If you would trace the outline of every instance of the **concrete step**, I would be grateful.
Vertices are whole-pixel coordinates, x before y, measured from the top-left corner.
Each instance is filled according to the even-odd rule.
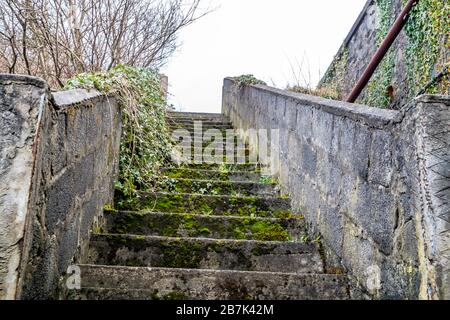
[[[209,164],[214,164],[219,165],[224,164],[250,164],[257,165],[258,163],[257,157],[253,156],[243,156],[239,155],[229,156],[217,156],[205,154],[190,154],[192,155],[186,154],[188,155],[180,155],[176,157],[182,164],[186,165],[195,164],[193,163],[202,164],[204,163]]]
[[[193,126],[196,122],[200,122],[197,120],[195,120],[187,118],[168,118],[167,120],[167,124],[169,125],[173,125],[180,126],[178,125]],[[232,127],[232,123],[227,119],[223,118],[224,119],[220,119],[217,121],[200,120],[203,126],[204,125],[208,126],[221,125],[228,125],[226,126]]]
[[[208,129],[202,128],[202,130],[197,130],[197,131],[189,127],[185,131],[191,136],[192,140],[194,137],[199,138],[204,138],[204,139],[208,138],[210,141],[214,139],[217,140],[217,132],[211,131],[207,132],[212,128],[206,128]],[[239,133],[239,132],[233,129],[219,129],[219,131],[221,135],[222,140],[231,139],[237,139],[242,142],[242,138]],[[170,133],[171,133],[171,136],[176,136],[173,132],[172,128],[168,128]],[[182,137],[186,134],[182,132],[180,132],[182,133],[177,135]]]
[[[324,271],[321,257],[317,245],[312,243],[307,244],[290,242],[277,242],[261,241],[214,239],[188,238],[179,238],[148,236],[100,234],[96,234],[91,237],[89,249],[89,263],[100,265],[111,265],[153,267],[180,268],[251,271],[264,271],[298,273],[320,273]]]
[[[239,171],[230,171],[208,170],[189,169],[183,168],[162,168],[161,171],[164,176],[170,178],[182,178],[204,180],[218,180],[227,181],[250,182],[259,182],[261,179],[261,174],[257,172]]]
[[[261,170],[261,166],[257,164],[246,163],[244,164],[228,164],[224,163],[220,164],[210,164],[204,163],[198,164],[193,163],[180,166],[175,164],[171,169],[180,169],[197,170],[220,171],[228,172],[233,171],[251,171],[255,172],[255,171],[259,172]]]
[[[80,265],[82,290],[68,292],[67,299],[102,300],[256,300],[328,300],[349,299],[349,282],[346,276],[340,275],[310,274],[298,274],[212,270],[177,269]]]
[[[226,130],[230,130],[234,134],[235,130],[230,124],[214,123],[200,122],[201,121],[197,122],[197,127],[194,123],[190,124],[176,124],[172,123],[168,125],[169,132],[178,129],[182,129],[187,130],[190,132],[195,132],[195,129],[199,130],[205,131],[213,129],[216,129],[222,132],[226,132]],[[199,122],[202,126],[200,128]]]
[[[221,154],[225,155],[228,153],[236,155],[248,155],[252,154],[251,149],[244,145],[240,146],[235,144],[231,145],[224,144],[221,142],[216,143],[212,142],[198,144],[193,141],[184,141],[174,144],[180,151],[187,152],[191,152],[191,154],[201,154],[206,152],[208,153],[212,153],[216,151],[221,151]],[[252,153],[257,154],[257,151]]]
[[[284,218],[291,218],[292,214],[289,199],[274,197],[247,197],[202,195],[155,192],[156,193],[141,193],[139,200],[131,204],[123,204],[123,207],[119,207],[120,210],[129,210],[140,211],[145,210],[157,212],[184,213],[215,215],[257,217]]]
[[[278,185],[271,183],[263,184],[265,183],[243,182],[231,182],[212,180],[178,179],[167,178],[161,182],[158,191],[164,192],[187,193],[199,194],[216,195],[252,196],[265,196],[278,197],[280,194]]]
[[[190,136],[190,140],[177,139],[173,138],[172,141],[173,141],[175,145],[187,146],[196,147],[202,147],[202,149],[209,146],[217,145],[222,146],[225,150],[228,143],[232,145],[234,149],[249,149],[249,146],[240,139],[234,139],[234,142],[229,142],[225,139],[221,139],[217,141],[213,141],[210,139],[203,139],[203,137],[197,136]]]
[[[178,130],[176,134],[183,137],[188,134],[192,139],[196,138],[197,139],[201,138],[210,140],[217,139],[217,136],[224,140],[231,137],[239,137],[238,132],[231,128],[204,127],[200,130],[201,129],[194,130],[194,128],[189,127],[177,128],[173,127],[168,128],[171,138],[175,136],[175,131]]]
[[[232,164],[244,164],[249,163],[254,165],[258,164],[258,153],[250,150],[251,149],[231,148],[227,150],[226,146],[219,147],[213,146],[204,146],[203,148],[195,147],[191,144],[186,143],[176,146],[175,150],[178,152],[177,157],[182,160],[190,162],[197,161],[201,161],[202,163],[217,164],[227,163]]]
[[[110,211],[104,212],[105,220],[105,232],[113,234],[127,234],[157,236],[176,237],[191,237],[221,239],[235,239],[269,241],[301,241],[302,237],[306,232],[305,220],[299,218],[285,219],[251,218],[228,216],[213,216],[186,214],[143,212],[121,211]]]
[[[188,119],[198,121],[198,120],[215,121],[219,121],[223,120],[228,121],[230,120],[224,115],[220,113],[205,113],[185,112],[168,112],[167,115],[167,119],[171,120],[172,119]]]

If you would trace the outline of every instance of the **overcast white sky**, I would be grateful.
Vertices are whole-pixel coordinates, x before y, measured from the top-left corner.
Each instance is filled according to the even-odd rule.
[[[182,45],[162,72],[168,75],[169,79],[170,102],[179,110],[201,112],[221,112],[221,94],[223,79],[228,76],[237,76],[243,74],[252,74],[272,85],[283,88],[295,78],[291,69],[291,64],[298,70],[303,61],[304,78],[313,85],[317,85],[320,75],[324,73],[363,7],[367,0],[211,0],[212,5],[218,9],[193,25],[182,31],[180,38]]]

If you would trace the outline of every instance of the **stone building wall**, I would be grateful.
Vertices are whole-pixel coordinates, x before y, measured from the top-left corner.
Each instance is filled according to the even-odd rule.
[[[415,17],[411,18],[407,25],[401,32],[395,41],[392,47],[379,66],[368,85],[363,91],[356,102],[370,105],[374,107],[386,107],[398,110],[409,102],[436,77],[446,70],[450,61],[449,35],[443,32],[450,21],[445,16],[450,14],[450,5],[444,1],[435,8],[425,9],[429,5],[422,0],[421,14],[429,17],[424,21],[430,27],[440,29],[440,35],[433,35],[424,28],[420,30],[411,31],[418,39],[422,38],[422,42],[418,44],[412,43],[406,30],[414,21]],[[406,0],[368,0],[360,15],[353,26],[321,81],[319,87],[333,87],[338,91],[343,100],[348,95],[363,73],[385,36],[404,6]],[[450,84],[447,74],[437,87],[430,87],[431,93],[449,94]],[[423,47],[423,50],[413,49],[414,46]],[[440,16],[436,16],[440,10]]]
[[[321,235],[326,248],[329,263],[333,266],[335,262],[341,263],[368,294],[383,299],[450,298],[449,275],[450,228],[448,224],[450,209],[450,132],[450,96],[422,96],[400,111],[388,110],[334,101],[312,96],[293,93],[260,85],[239,87],[230,77],[224,81],[222,112],[230,118],[234,126],[247,132],[251,129],[280,129],[280,156],[278,176],[284,192],[290,196],[296,213],[304,216],[314,231]]]

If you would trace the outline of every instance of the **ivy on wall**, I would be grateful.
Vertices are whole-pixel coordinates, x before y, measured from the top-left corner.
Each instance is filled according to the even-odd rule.
[[[449,72],[450,64],[449,60],[450,50],[450,1],[434,0],[421,0],[414,6],[404,30],[406,37],[405,47],[399,48],[403,51],[403,58],[406,66],[407,90],[404,94],[405,98],[410,100],[422,93],[449,94],[450,87]],[[393,82],[396,70],[396,48],[394,44],[380,64],[366,88],[360,102],[374,107],[389,108],[393,99],[393,93],[389,90],[398,86]],[[403,8],[409,0],[374,0],[377,12],[376,44],[379,46],[394,23],[400,4]],[[321,82],[322,87],[335,86],[342,94],[343,86],[338,84],[350,81],[350,74],[348,59],[348,51],[342,49],[333,62],[331,67]]]
[[[348,55],[349,53],[347,48],[343,48],[334,59],[333,63],[322,81],[322,85],[320,85],[319,89],[325,89],[329,91],[336,92],[337,99],[342,99],[343,85],[345,76],[343,76],[347,73],[348,63]]]
[[[439,0],[421,0],[416,4],[411,13],[405,29],[408,40],[406,51],[409,88],[410,89],[409,96],[413,97],[431,81],[437,75],[445,70],[449,65],[448,56],[450,48],[450,42],[449,38],[450,30],[450,2]],[[449,94],[449,79],[448,74],[440,81],[426,90],[427,93],[436,93]],[[402,0],[404,5],[408,0]]]
[[[380,64],[372,77],[371,81],[368,83],[364,97],[361,101],[363,103],[372,106],[376,106],[382,108],[387,108],[391,102],[391,98],[387,89],[391,86],[394,73],[395,63],[395,55],[394,46],[390,49]],[[376,45],[379,47],[387,35],[395,19],[393,12],[394,12],[395,0],[376,0],[376,4],[378,11],[378,24],[376,36],[377,40]]]
[[[80,74],[67,82],[66,89],[82,88],[87,89],[95,89],[106,94],[114,94],[119,100],[122,110],[122,123],[123,131],[121,139],[119,167],[119,176],[116,186],[116,198],[122,201],[134,202],[137,191],[151,191],[160,175],[159,168],[169,161],[172,144],[166,122],[166,102],[162,91],[158,74],[145,68],[136,68],[128,66],[120,65],[107,72],[91,73]]]

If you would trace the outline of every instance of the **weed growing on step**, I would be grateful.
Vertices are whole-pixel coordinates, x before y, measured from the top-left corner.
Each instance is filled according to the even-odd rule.
[[[221,173],[226,174],[230,172],[230,171],[226,164],[221,164],[219,170]]]
[[[299,240],[300,240],[300,243],[308,243],[310,242],[310,238],[309,235],[305,234],[302,234]]]
[[[177,180],[172,178],[167,178],[161,181],[161,187],[167,192],[176,192],[177,190]]]
[[[105,73],[87,73],[76,76],[67,82],[66,89],[80,88],[97,90],[107,95],[116,97],[122,107],[122,120],[123,130],[120,149],[119,172],[119,178],[116,184],[116,194],[120,195],[121,201],[131,201],[138,191],[151,191],[152,187],[159,176],[159,168],[169,161],[171,146],[171,141],[166,122],[166,103],[161,88],[158,74],[147,69],[121,65]]]
[[[275,178],[271,176],[264,176],[264,175],[260,177],[260,182],[261,184],[270,185],[276,184],[277,182]]]

